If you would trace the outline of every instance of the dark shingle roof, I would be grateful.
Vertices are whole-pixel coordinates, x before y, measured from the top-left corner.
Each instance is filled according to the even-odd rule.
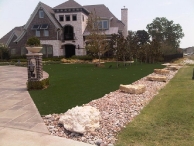
[[[14,32],[17,37],[20,35],[23,29],[23,26],[19,26],[21,27],[16,27],[14,28],[5,35],[0,39],[0,43],[6,44],[13,33]]]
[[[103,18],[108,18],[108,19],[112,18],[110,22],[110,27],[117,27],[120,29],[118,30],[123,30],[124,24],[119,20],[110,12],[109,8],[108,8],[103,4],[99,5],[90,5],[82,6],[90,12],[96,13],[97,16]]]
[[[54,9],[58,9],[71,8],[82,8],[82,6],[73,0],[68,0],[68,1],[61,4],[53,8]]]

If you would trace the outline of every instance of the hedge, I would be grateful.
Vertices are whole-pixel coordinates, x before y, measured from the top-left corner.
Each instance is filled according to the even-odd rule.
[[[40,81],[28,81],[27,84],[27,89],[30,90],[41,90],[46,88],[49,84],[49,78],[45,78],[47,79],[44,79]]]

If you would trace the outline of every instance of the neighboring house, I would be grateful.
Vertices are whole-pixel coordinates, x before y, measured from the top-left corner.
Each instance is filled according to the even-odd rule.
[[[37,6],[27,22],[24,26],[20,27],[16,27],[3,37],[0,39],[0,43],[6,44],[10,49],[11,55],[25,55],[27,52],[25,48],[25,44],[28,38],[34,36],[38,37],[41,41],[43,48],[42,52],[45,57],[56,56],[61,56],[70,57],[74,55],[86,55],[85,44],[85,37],[90,34],[86,31],[87,24],[87,20],[91,12],[95,11],[97,16],[101,18],[102,27],[105,31],[107,38],[111,36],[111,34],[116,33],[122,33],[126,38],[128,30],[128,8],[121,9],[121,17],[122,21],[118,20],[110,11],[105,5],[92,5],[82,6],[73,0],[69,0],[53,8],[50,7],[41,2],[39,2]]]
[[[189,47],[182,50],[185,52],[183,53],[190,54],[194,53],[194,47]]]

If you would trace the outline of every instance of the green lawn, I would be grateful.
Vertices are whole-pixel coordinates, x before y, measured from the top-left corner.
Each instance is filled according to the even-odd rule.
[[[133,122],[129,123],[127,127],[120,132],[116,146],[194,146],[194,80],[191,80],[193,70],[193,66],[188,66],[190,67],[185,67],[181,69],[165,88],[163,88],[155,98],[144,108],[139,116],[137,116]]]
[[[120,84],[129,84],[153,72],[153,69],[158,68],[162,68],[163,66],[159,64],[134,64],[130,66],[121,66],[117,69],[115,63],[106,63],[106,66],[103,68],[94,67],[94,65],[90,64],[52,64],[44,66],[44,70],[49,73],[50,77],[50,85],[48,89],[37,91],[31,91],[29,92],[35,103],[41,115],[56,113],[62,113],[73,107],[87,103],[94,99],[100,98],[106,94],[118,89]],[[109,68],[110,65],[113,65],[113,67]]]

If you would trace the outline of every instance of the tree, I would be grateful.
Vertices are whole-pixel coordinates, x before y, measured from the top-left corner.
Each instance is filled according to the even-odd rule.
[[[156,39],[158,42],[166,44],[174,49],[177,49],[179,47],[180,41],[184,36],[184,34],[182,28],[179,24],[174,24],[174,22],[172,20],[170,21],[164,17],[156,17],[153,21],[152,23],[148,24],[146,28],[148,29],[148,33],[152,36],[152,39]]]
[[[146,32],[148,31],[142,30],[138,30],[136,33],[136,34],[138,41],[138,45],[144,45],[144,44],[149,42],[150,37],[148,33]]]
[[[0,44],[0,58],[1,60],[5,59],[9,59],[10,58],[10,54],[7,46],[2,44]]]
[[[99,62],[99,66],[100,64],[101,56],[106,52],[109,50],[109,44],[106,38],[105,30],[102,29],[101,24],[103,24],[99,22],[101,22],[100,16],[99,18],[94,11],[94,13],[91,13],[89,16],[87,24],[87,30],[89,33],[89,34],[86,38],[87,41],[86,50],[91,53],[89,54],[93,56],[98,56]]]
[[[118,63],[121,59],[122,61],[123,59],[124,65],[127,58],[128,54],[129,56],[129,48],[127,44],[127,40],[125,39],[123,35],[119,34],[112,34],[111,37],[111,49],[115,58],[116,58],[117,62],[117,66],[118,68]]]
[[[129,48],[130,52],[130,60],[136,59],[136,62],[139,57],[139,52],[138,39],[135,31],[129,31],[128,34],[127,39],[127,43],[130,49]]]

